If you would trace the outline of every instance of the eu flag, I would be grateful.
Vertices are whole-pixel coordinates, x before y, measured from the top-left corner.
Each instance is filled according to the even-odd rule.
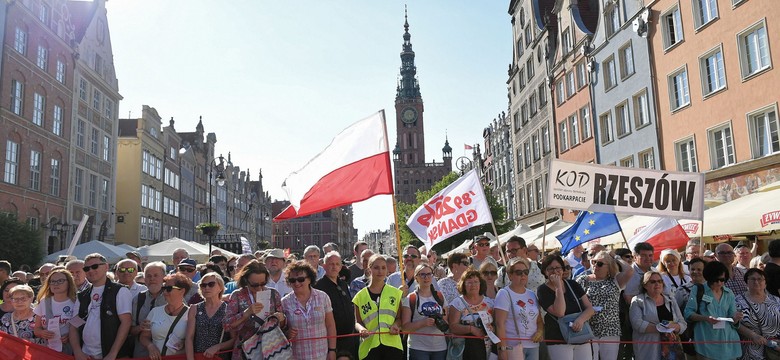
[[[556,237],[562,245],[561,254],[565,255],[572,249],[589,241],[621,231],[621,227],[615,214],[609,213],[599,213],[587,211],[581,211],[577,218],[571,227]]]

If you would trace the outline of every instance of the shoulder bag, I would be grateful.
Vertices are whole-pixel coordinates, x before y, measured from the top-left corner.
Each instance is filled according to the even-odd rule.
[[[454,337],[449,341],[446,360],[461,360],[465,349],[465,338],[461,337]],[[462,301],[468,310],[470,311],[468,304],[462,296],[457,298]]]
[[[272,315],[265,320],[263,320],[253,314],[250,318],[259,325],[258,329],[252,336],[245,340],[241,343],[244,358],[248,360],[263,360],[280,359],[282,360],[293,359],[293,353],[291,344],[280,327],[279,319]],[[273,309],[277,308],[276,296],[271,295]]]
[[[569,324],[577,319],[581,314],[583,310],[581,306],[580,302],[567,280],[563,280],[569,291],[575,299],[580,311],[576,313],[572,313],[561,317],[557,320],[559,328],[562,334],[564,340],[568,344],[582,344],[592,340],[594,336],[589,322],[585,321],[579,333],[574,331]]]
[[[161,356],[165,356],[169,347],[168,343],[173,332],[177,324],[184,314],[188,311],[189,307],[186,305],[184,305],[177,316],[172,323],[169,329],[164,342],[163,343],[163,348],[160,354]]]

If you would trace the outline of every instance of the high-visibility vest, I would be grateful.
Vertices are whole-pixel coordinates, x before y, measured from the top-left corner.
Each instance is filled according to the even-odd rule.
[[[394,323],[399,310],[403,293],[402,291],[392,286],[385,285],[380,295],[378,308],[376,302],[372,300],[368,291],[368,287],[364,288],[357,293],[353,301],[359,311],[360,317],[366,329],[370,332],[388,332]],[[400,335],[382,334],[373,334],[363,340],[359,348],[359,359],[366,358],[370,350],[382,344],[388,346],[403,350],[403,347]]]

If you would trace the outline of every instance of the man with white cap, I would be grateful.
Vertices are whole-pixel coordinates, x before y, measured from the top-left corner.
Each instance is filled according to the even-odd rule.
[[[265,257],[265,265],[269,272],[270,276],[267,281],[267,287],[276,289],[279,293],[281,297],[283,297],[292,291],[284,277],[285,258],[283,249],[272,249],[268,251]]]

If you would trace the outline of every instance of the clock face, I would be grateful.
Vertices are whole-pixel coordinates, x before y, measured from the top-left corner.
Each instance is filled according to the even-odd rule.
[[[410,123],[414,122],[417,118],[417,111],[414,109],[409,107],[409,108],[404,109],[402,113],[402,120],[406,123]]]

